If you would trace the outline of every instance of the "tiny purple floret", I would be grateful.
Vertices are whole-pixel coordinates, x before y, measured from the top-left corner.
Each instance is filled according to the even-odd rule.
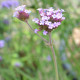
[[[38,31],[38,29],[35,29],[34,32],[37,33]]]
[[[45,29],[43,32],[43,35],[46,35],[48,33]]]

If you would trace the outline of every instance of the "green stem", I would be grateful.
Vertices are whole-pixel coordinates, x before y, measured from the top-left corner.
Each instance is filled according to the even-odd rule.
[[[37,33],[36,33],[42,40],[48,44],[48,41]],[[27,21],[25,21],[28,25],[30,29],[34,32],[34,30]]]
[[[57,65],[56,56],[54,50],[52,43],[51,32],[49,32],[49,36],[50,46],[51,49],[53,54],[51,55],[53,55],[53,59],[55,67],[56,76],[56,80],[59,80],[58,74],[58,70]]]

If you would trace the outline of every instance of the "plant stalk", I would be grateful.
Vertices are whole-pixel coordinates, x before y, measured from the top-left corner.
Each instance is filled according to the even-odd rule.
[[[36,34],[45,42],[48,44],[49,42],[44,38],[37,33],[34,34]],[[34,30],[27,21],[25,21],[33,32],[34,32]]]
[[[55,69],[56,76],[56,80],[59,80],[58,74],[58,70],[57,65],[56,57],[53,46],[52,41],[51,32],[49,32],[49,37],[50,47],[53,54],[52,53],[53,57],[53,58]]]

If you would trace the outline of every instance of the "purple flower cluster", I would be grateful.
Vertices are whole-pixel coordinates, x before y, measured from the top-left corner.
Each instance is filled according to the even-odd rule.
[[[38,24],[40,26],[39,29],[35,29],[35,31],[33,32],[37,33],[39,31],[44,30],[43,33],[43,35],[45,35],[49,32],[50,32],[54,29],[58,27],[58,26],[62,24],[61,23],[64,19],[65,21],[65,16],[64,18],[62,13],[65,11],[63,9],[59,10],[61,9],[55,10],[51,7],[52,8],[47,9],[43,9],[41,8],[37,9],[39,12],[41,20],[37,19],[39,18],[34,18],[33,21],[34,22]]]
[[[16,7],[20,5],[19,4],[18,0],[5,0],[7,1],[3,1],[1,4],[2,7],[8,8],[8,9],[12,7]]]
[[[5,44],[5,41],[4,40],[0,40],[0,48],[3,48]]]

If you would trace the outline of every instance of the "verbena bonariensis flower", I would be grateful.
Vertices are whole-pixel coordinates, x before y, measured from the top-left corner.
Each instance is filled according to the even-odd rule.
[[[0,40],[0,48],[3,48],[5,45],[5,41],[4,40]]]
[[[50,32],[54,29],[56,29],[60,24],[61,26],[61,22],[66,18],[62,16],[64,15],[62,13],[65,11],[63,9],[59,10],[61,9],[55,10],[51,7],[52,8],[47,9],[43,9],[41,8],[37,9],[39,12],[41,20],[37,19],[39,18],[34,18],[33,21],[34,22],[38,24],[39,25],[39,29],[35,29],[35,31],[33,32],[37,33],[39,31],[44,30],[43,33],[43,35],[45,35],[49,32]]]
[[[1,4],[2,7],[8,8],[8,9],[12,7],[16,7],[20,5],[19,4],[18,0],[5,0],[7,1],[3,1]]]
[[[16,8],[14,13],[13,16],[14,17],[15,17],[23,21],[27,20],[28,19],[31,12],[32,11],[28,10],[25,9],[26,5],[21,5],[23,6],[20,6]]]
[[[40,14],[40,19],[41,17],[40,21],[38,18],[34,18],[33,21],[39,25],[39,29],[35,29],[35,30],[31,27],[27,20],[29,17],[29,15],[31,11],[26,10],[25,7],[27,6],[23,5],[21,7],[20,5],[17,9],[16,7],[16,10],[13,16],[21,20],[26,22],[32,31],[36,33],[39,37],[49,45],[51,49],[53,54],[52,54],[55,67],[56,79],[57,80],[59,80],[58,75],[57,63],[55,54],[52,41],[51,31],[54,29],[56,29],[60,24],[61,26],[61,22],[66,18],[62,16],[64,15],[62,13],[65,11],[63,9],[59,10],[61,9],[55,10],[53,8],[45,9],[40,8],[38,9]],[[40,30],[44,30],[43,33],[43,35],[49,34],[49,41],[44,38],[37,33],[38,31],[42,31]],[[48,60],[50,60],[50,56],[48,56]]]

